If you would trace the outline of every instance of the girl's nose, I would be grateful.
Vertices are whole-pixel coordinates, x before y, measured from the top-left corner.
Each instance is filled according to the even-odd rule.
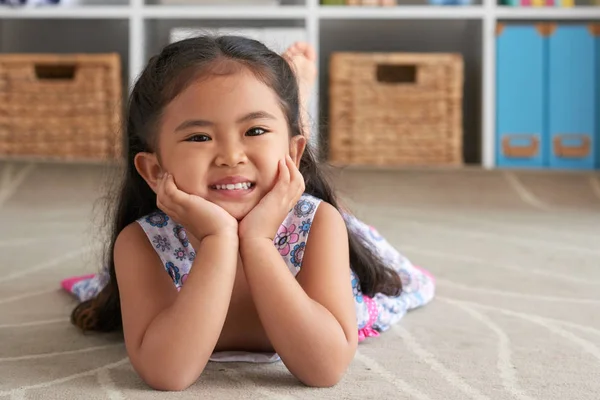
[[[238,143],[228,143],[221,146],[220,147],[215,161],[218,166],[234,167],[240,164],[243,164],[247,162],[247,158],[246,153],[242,145]]]

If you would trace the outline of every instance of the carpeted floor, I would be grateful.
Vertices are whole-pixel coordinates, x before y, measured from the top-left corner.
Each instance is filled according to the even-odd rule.
[[[348,202],[362,219],[373,224],[415,262],[431,270],[438,278],[437,297],[428,307],[409,313],[393,330],[363,343],[344,380],[334,388],[318,390],[302,387],[281,365],[211,364],[196,385],[181,393],[151,392],[131,369],[119,335],[82,335],[68,323],[68,314],[76,302],[59,288],[60,278],[96,270],[101,233],[91,221],[101,221],[101,208],[92,209],[108,175],[98,166],[7,163],[0,164],[0,400],[45,399],[311,399],[517,399],[600,399],[600,194],[600,176],[586,173],[412,170],[395,171],[347,170],[339,177],[339,185]]]

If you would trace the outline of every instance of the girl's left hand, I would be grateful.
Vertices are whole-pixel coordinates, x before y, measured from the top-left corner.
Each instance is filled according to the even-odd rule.
[[[240,241],[244,239],[264,238],[273,241],[276,234],[281,224],[304,192],[305,186],[304,179],[296,166],[288,154],[285,159],[279,161],[278,170],[278,178],[276,183],[272,190],[264,196],[261,200],[239,223],[238,234]]]

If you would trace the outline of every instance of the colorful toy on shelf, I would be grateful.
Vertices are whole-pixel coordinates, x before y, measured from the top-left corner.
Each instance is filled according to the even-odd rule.
[[[0,5],[17,6],[32,6],[49,5],[53,5],[61,3],[61,0],[0,0]]]
[[[428,1],[430,5],[440,6],[453,5],[451,6],[460,5],[470,5],[472,4],[472,0],[428,0]]]
[[[574,0],[501,0],[501,6],[520,7],[560,7],[565,8],[574,7]]]

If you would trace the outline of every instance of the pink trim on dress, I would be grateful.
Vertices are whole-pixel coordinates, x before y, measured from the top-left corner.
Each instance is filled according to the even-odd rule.
[[[373,324],[377,321],[378,313],[377,305],[373,299],[367,296],[363,295],[363,300],[367,305],[369,315],[369,319],[364,328],[358,329],[358,342],[362,342],[368,337],[377,337],[381,334],[373,328]]]
[[[96,276],[94,275],[96,274],[88,274],[88,275],[72,277],[61,281],[61,286],[66,290],[70,292],[72,291],[72,287],[77,283],[83,280],[90,279]]]

